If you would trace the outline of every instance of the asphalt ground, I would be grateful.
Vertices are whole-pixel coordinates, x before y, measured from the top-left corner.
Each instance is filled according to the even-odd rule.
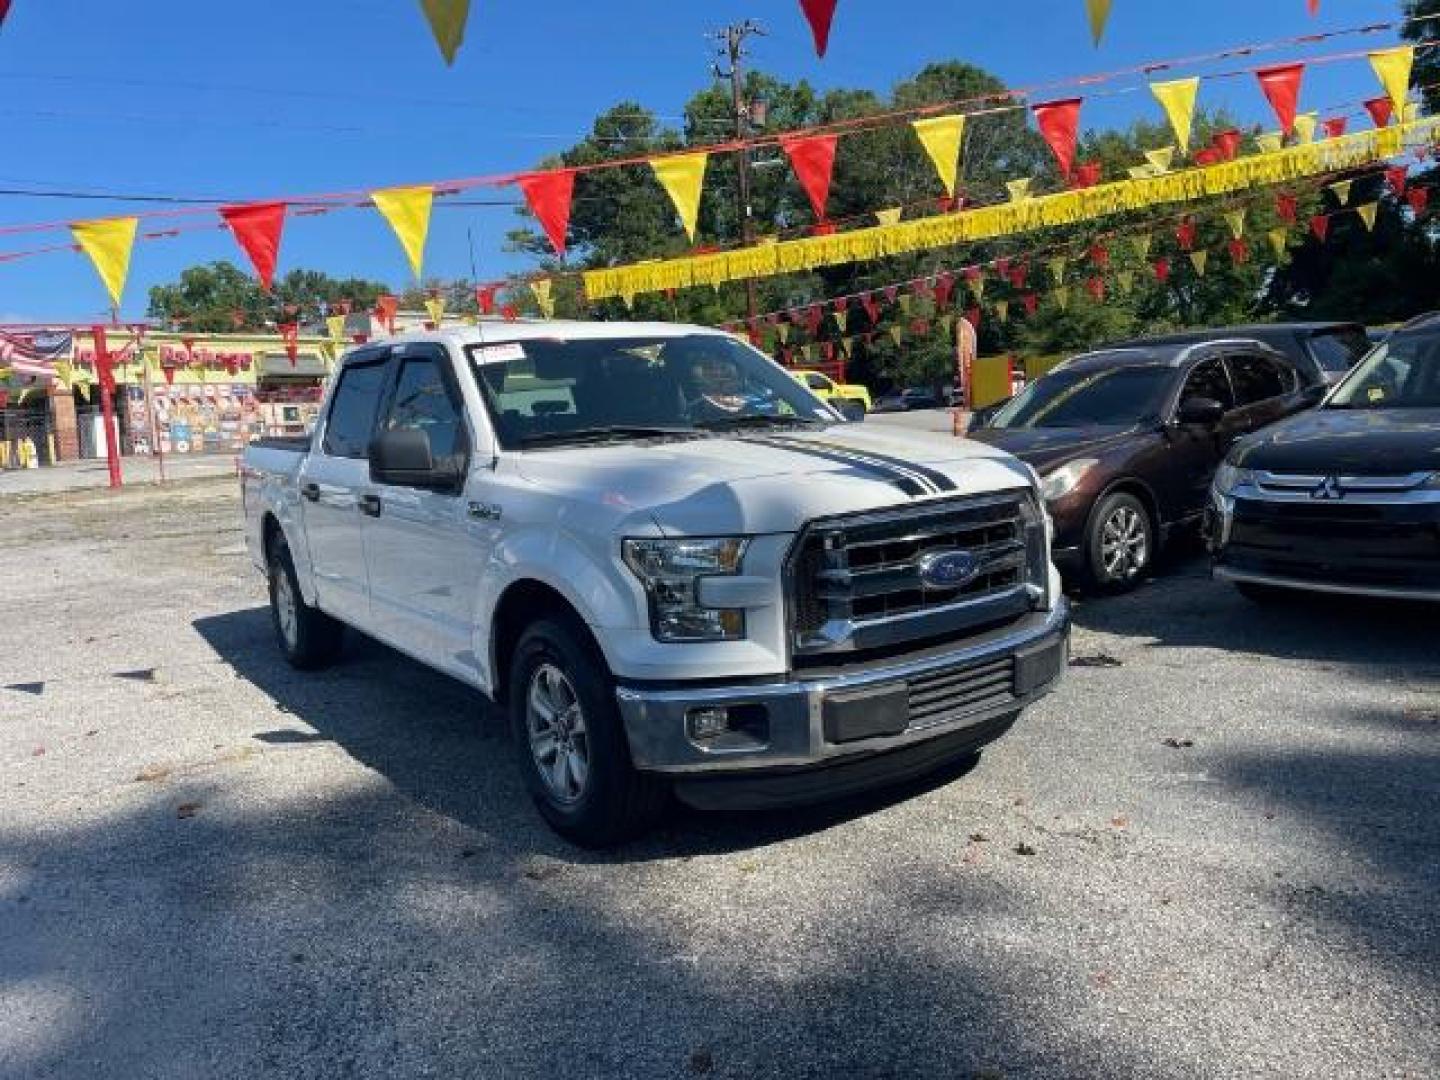
[[[272,644],[260,581],[242,551],[234,480],[0,502],[0,1072],[0,1077],[929,1077],[1434,1077],[1440,1055],[1440,662],[1435,611],[1323,601],[1262,611],[1212,580],[1193,551],[1132,596],[1081,602],[1068,680],[971,770],[816,811],[768,816],[676,814],[651,838],[603,855],[574,850],[544,828],[524,797],[505,739],[474,693],[377,645],[354,640],[340,665],[317,676],[289,672]]]

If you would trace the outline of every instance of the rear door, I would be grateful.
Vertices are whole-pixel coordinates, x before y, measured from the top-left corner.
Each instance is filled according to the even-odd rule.
[[[1302,408],[1304,403],[1299,394],[1298,378],[1293,367],[1281,358],[1268,354],[1237,351],[1227,355],[1226,360],[1236,400],[1236,408],[1232,418],[1230,435],[1232,440],[1271,424]]]
[[[339,374],[314,446],[299,475],[302,515],[320,609],[360,629],[370,628],[369,588],[363,544],[364,518],[360,503],[370,489],[368,451],[389,369],[390,354],[387,347],[352,353]]]

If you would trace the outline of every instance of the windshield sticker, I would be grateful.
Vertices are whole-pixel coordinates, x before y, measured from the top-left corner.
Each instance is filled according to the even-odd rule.
[[[509,363],[526,359],[526,354],[523,345],[515,342],[487,346],[476,346],[472,352],[475,364],[490,364]]]
[[[1385,397],[1385,390],[1381,387],[1370,387],[1368,391],[1368,399],[1372,402],[1382,401]]]

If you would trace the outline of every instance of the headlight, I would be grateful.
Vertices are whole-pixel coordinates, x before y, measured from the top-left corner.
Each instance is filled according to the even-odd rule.
[[[1238,487],[1251,483],[1254,475],[1252,470],[1241,468],[1227,462],[1221,464],[1217,470],[1213,483],[1213,490],[1220,495],[1229,495]]]
[[[1099,464],[1098,458],[1081,458],[1066,464],[1046,475],[1041,484],[1041,492],[1046,502],[1053,502],[1069,494],[1092,468]]]
[[[624,539],[622,547],[624,561],[645,588],[649,601],[652,632],[657,640],[667,642],[734,640],[744,637],[744,610],[706,608],[699,605],[697,593],[698,581],[704,577],[738,574],[747,542],[740,538],[670,539]]]

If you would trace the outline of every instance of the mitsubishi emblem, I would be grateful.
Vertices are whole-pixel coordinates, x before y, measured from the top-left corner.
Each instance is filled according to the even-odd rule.
[[[1332,475],[1324,478],[1322,482],[1311,491],[1311,498],[1317,500],[1339,500],[1345,498],[1345,493],[1337,476]]]

